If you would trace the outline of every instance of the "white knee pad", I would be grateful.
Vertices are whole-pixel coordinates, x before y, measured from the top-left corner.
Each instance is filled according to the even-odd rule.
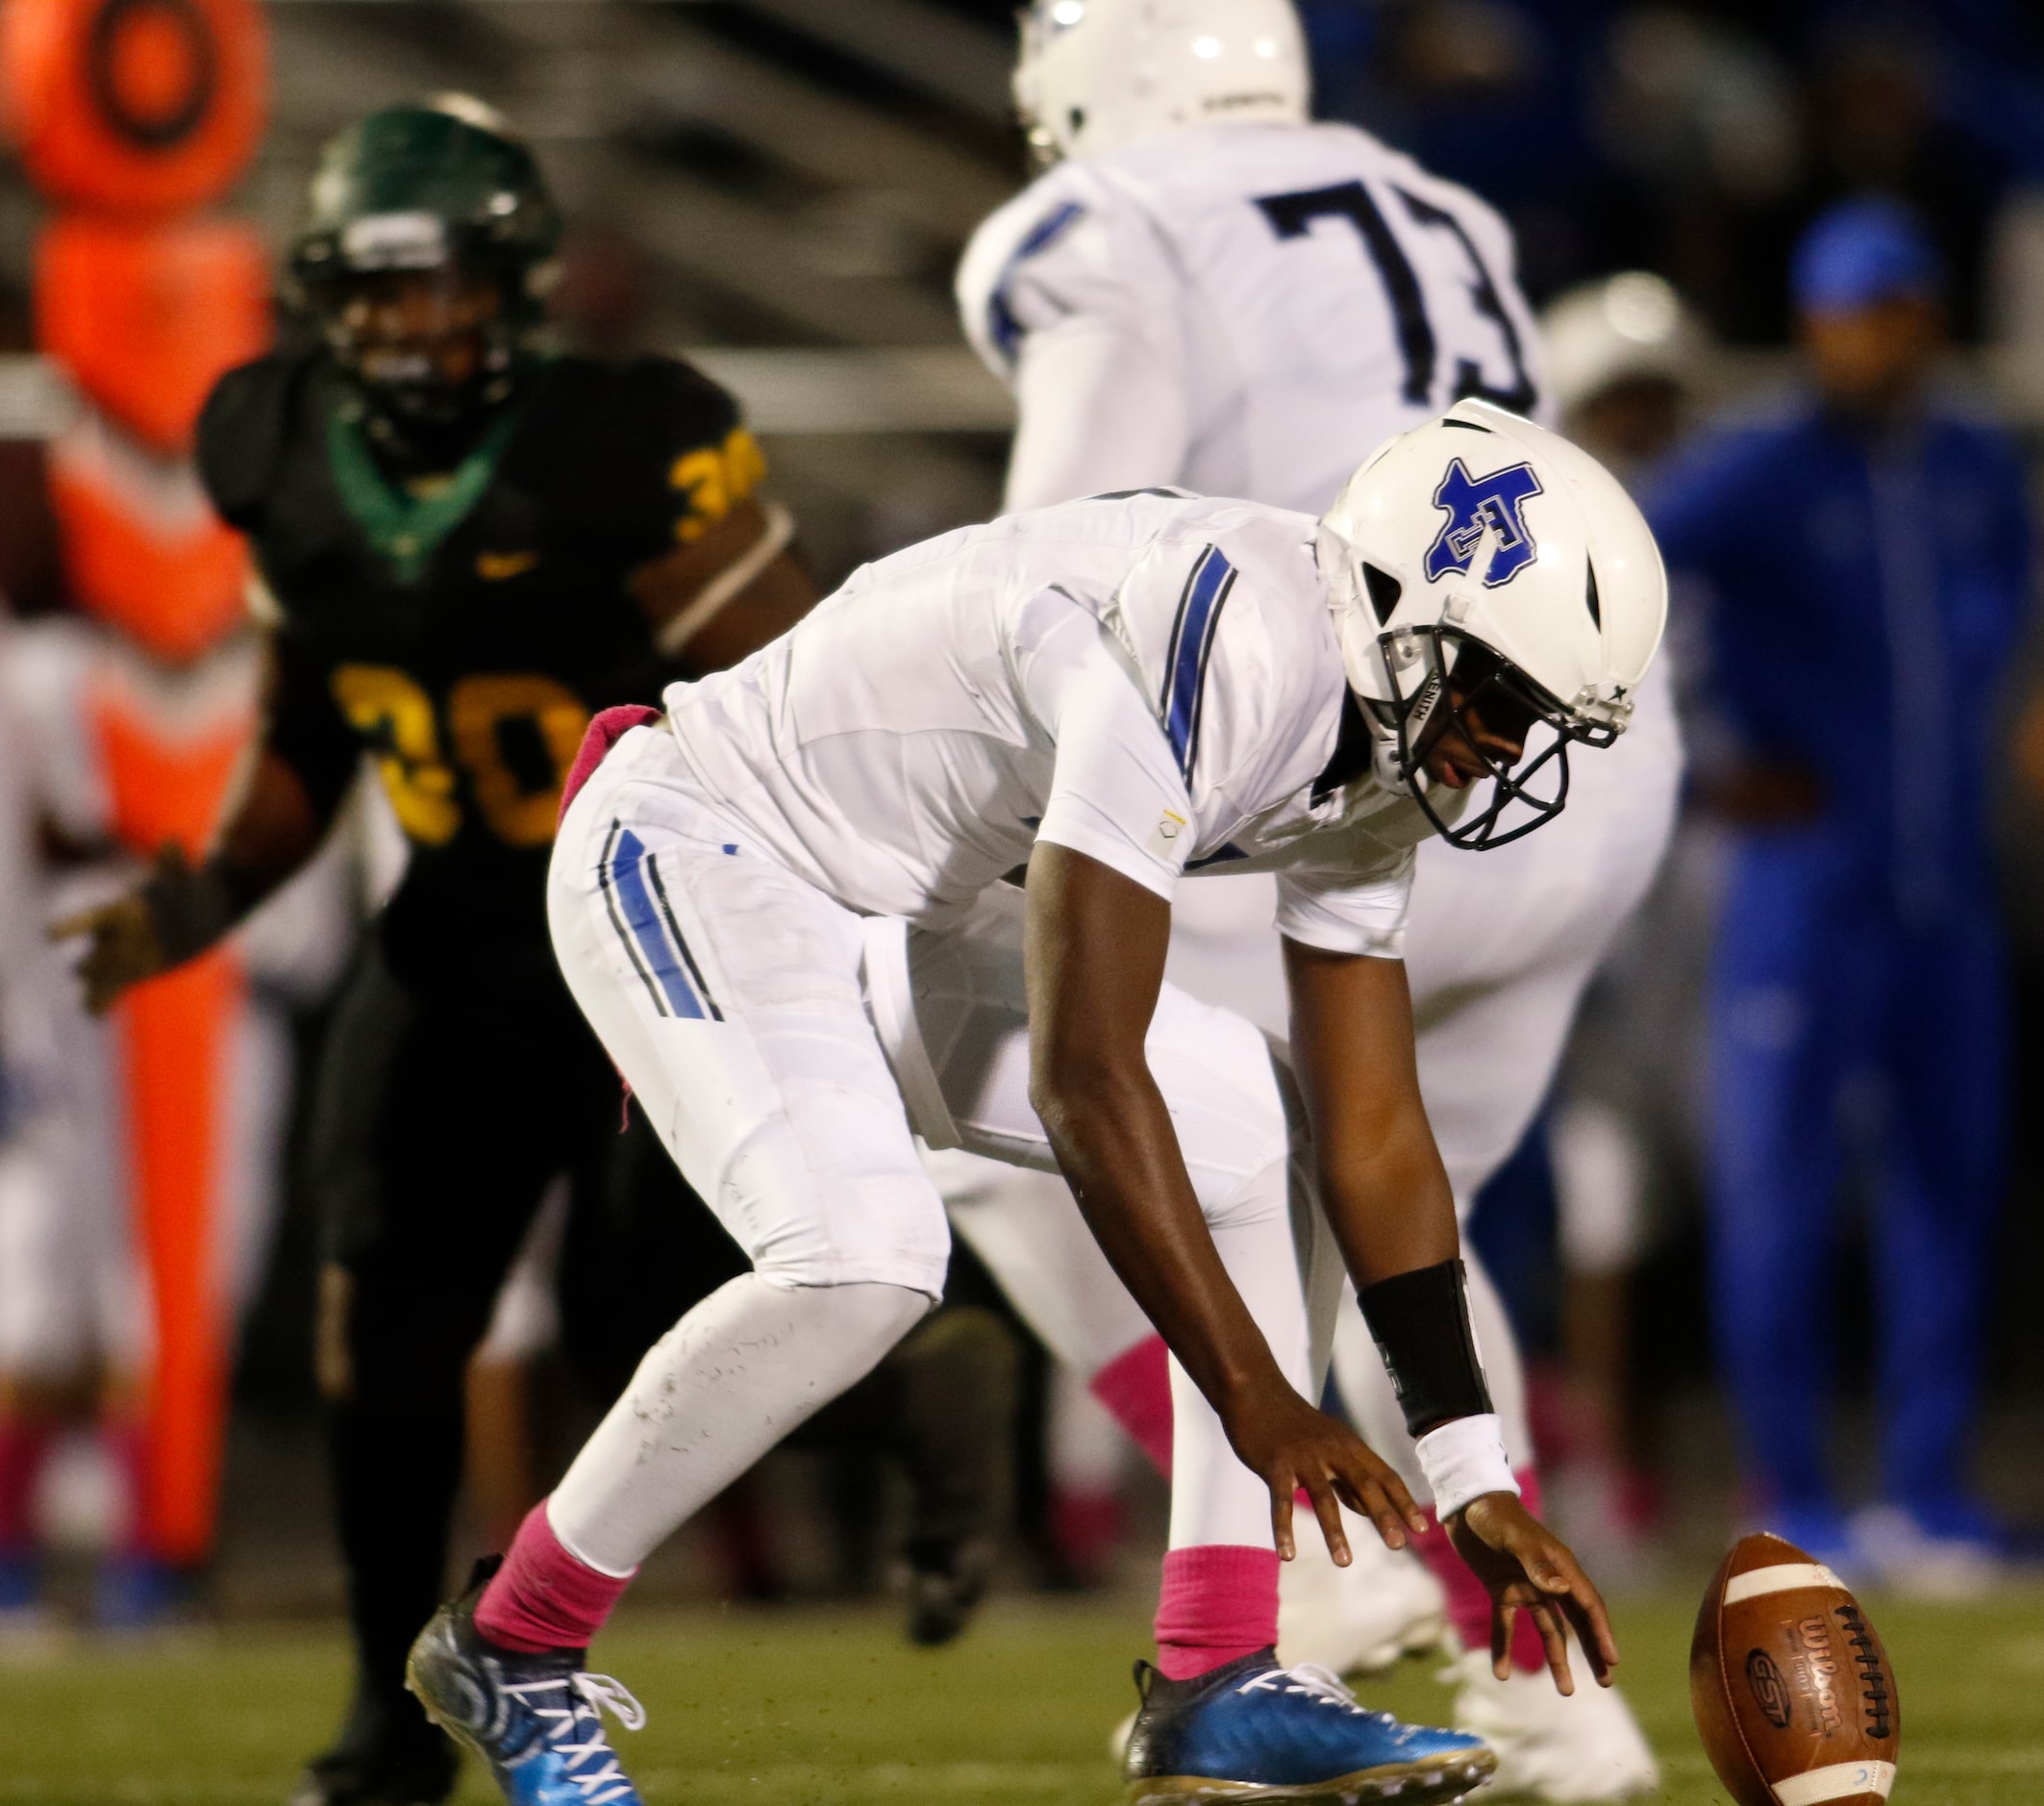
[[[785,1287],[824,1287],[864,1282],[897,1286],[940,1297],[950,1251],[950,1236],[941,1199],[921,1170],[894,1171],[887,1125],[873,1123],[869,1098],[818,1087],[789,1099],[807,1113],[806,1134],[800,1137],[785,1116],[769,1116],[733,1147],[717,1177],[715,1214],[741,1243],[760,1276]],[[817,1172],[808,1151],[820,1128],[835,1132],[836,1150],[831,1168]],[[807,1201],[821,1194],[822,1208],[788,1209],[789,1200]]]

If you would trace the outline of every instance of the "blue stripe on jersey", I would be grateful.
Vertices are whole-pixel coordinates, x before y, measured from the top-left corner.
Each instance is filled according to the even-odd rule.
[[[992,343],[1007,363],[1014,364],[1027,330],[1015,315],[1009,297],[1009,287],[1020,264],[1048,248],[1085,212],[1077,201],[1065,201],[1055,208],[1024,236],[1004,264],[988,299],[988,331]]]
[[[1236,570],[1215,546],[1209,545],[1193,567],[1181,599],[1167,660],[1167,680],[1161,705],[1165,731],[1182,774],[1189,783],[1196,755],[1206,670],[1219,615]]]
[[[657,983],[672,1015],[685,1017],[721,1019],[721,1016],[698,989],[701,981],[661,892],[660,908],[648,889],[647,874],[657,888],[661,880],[638,838],[628,829],[617,834],[608,866],[619,905],[645,968]],[[662,931],[662,916],[673,937],[672,948]],[[676,953],[689,965],[685,973]]]

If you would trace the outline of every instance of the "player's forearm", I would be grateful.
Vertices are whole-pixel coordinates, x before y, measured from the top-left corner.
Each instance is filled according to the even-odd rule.
[[[1414,1107],[1408,1120],[1384,1129],[1376,1160],[1345,1162],[1321,1170],[1322,1198],[1357,1288],[1359,1305],[1391,1374],[1398,1400],[1439,1511],[1445,1518],[1483,1492],[1517,1491],[1470,1322],[1453,1196],[1423,1114]]]
[[[1419,1093],[1409,996],[1401,962],[1326,952],[1287,941],[1284,948],[1291,1010],[1293,1062],[1312,1130],[1322,1205],[1359,1289],[1404,1272],[1458,1258],[1459,1251],[1454,1198]]]
[[[1409,996],[1401,962],[1328,952],[1286,941],[1285,958],[1292,1003],[1292,1053],[1313,1135],[1324,1209],[1357,1284],[1359,1305],[1392,1375],[1404,1415],[1443,1518],[1484,1492],[1516,1491],[1469,1323],[1453,1195],[1427,1120],[1418,1086]]]
[[[1031,1025],[1031,1095],[1064,1173],[1107,1258],[1226,1422],[1238,1405],[1283,1382],[1267,1345],[1223,1267],[1190,1182],[1168,1110],[1146,1064],[1145,1041],[1157,1006],[1169,938],[1169,903],[1117,870],[1059,844],[1039,840],[1030,863],[1025,953]]]
[[[1395,1275],[1458,1258],[1460,1250],[1454,1197],[1425,1116],[1416,1108],[1380,1122],[1369,1139],[1316,1150],[1321,1202],[1359,1290]]]
[[[1167,1107],[1138,1054],[1134,1070],[1084,1057],[1039,1063],[1032,1094],[1059,1165],[1084,1217],[1111,1266],[1200,1389],[1223,1416],[1271,1383],[1284,1383],[1265,1341],[1222,1265],[1186,1172]]]
[[[209,851],[196,868],[162,864],[144,886],[143,896],[167,966],[180,964],[213,946],[304,865],[315,852],[332,821],[333,808],[321,809],[292,766],[265,746],[254,752],[227,819]]]
[[[212,846],[212,855],[231,864],[266,895],[298,871],[320,847],[337,811],[341,795],[317,796],[288,761],[267,746],[255,753],[238,794]]]

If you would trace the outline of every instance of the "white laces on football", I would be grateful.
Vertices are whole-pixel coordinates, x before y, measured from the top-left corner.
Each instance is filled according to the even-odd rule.
[[[581,1698],[565,1708],[529,1707],[543,1723],[547,1745],[564,1760],[563,1777],[581,1791],[582,1806],[603,1806],[636,1797],[604,1733],[600,1713],[608,1708],[627,1730],[639,1731],[647,1721],[644,1708],[620,1682],[607,1675],[580,1671],[540,1680],[504,1685],[502,1692],[521,1697],[564,1686]],[[578,1719],[589,1724],[586,1741],[573,1741]],[[600,1764],[586,1773],[575,1772],[593,1758]]]

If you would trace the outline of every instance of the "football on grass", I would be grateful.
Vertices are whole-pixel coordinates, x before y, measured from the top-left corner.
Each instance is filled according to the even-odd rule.
[[[1742,1538],[1718,1568],[1701,1606],[1691,1650],[1690,1697],[1700,1736],[1717,1774],[1738,1806],[1882,1806],[1893,1783],[1900,1731],[1899,1699],[1886,1653],[1858,1602],[1833,1572],[1792,1544],[1769,1534]]]

